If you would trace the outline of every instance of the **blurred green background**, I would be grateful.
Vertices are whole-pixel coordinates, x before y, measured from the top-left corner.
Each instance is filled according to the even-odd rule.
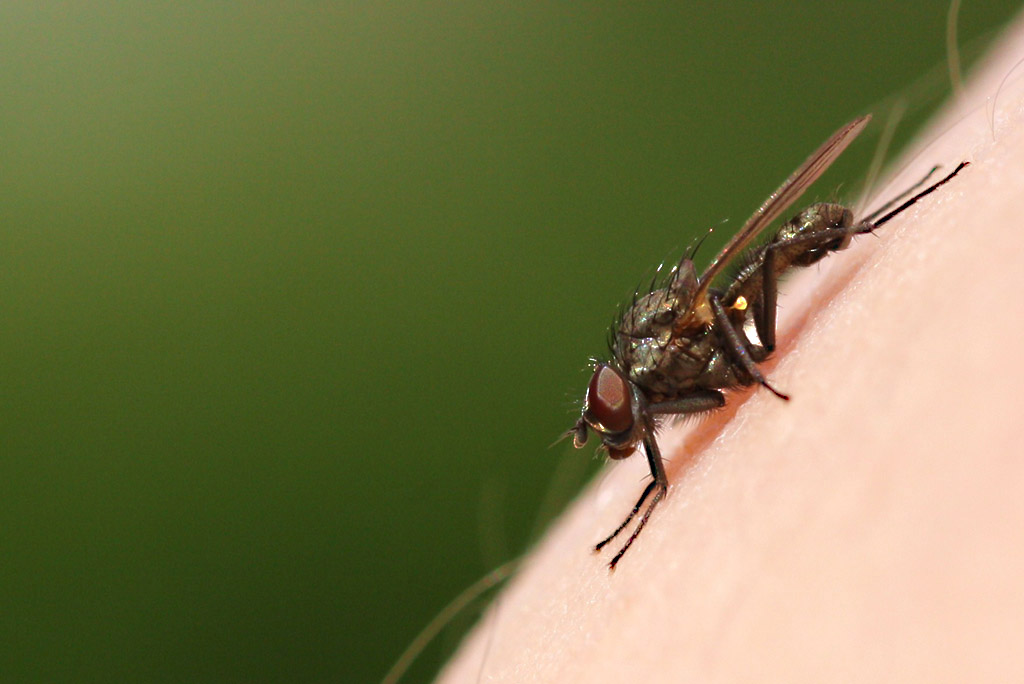
[[[436,610],[486,570],[525,547],[560,461],[596,468],[590,455],[548,445],[567,427],[586,381],[588,356],[602,354],[606,323],[643,274],[726,217],[705,258],[803,158],[841,124],[896,92],[921,106],[943,94],[945,2],[648,3],[308,2],[51,3],[14,1],[0,4],[0,672],[3,681],[374,682]],[[964,3],[960,42],[985,35],[1014,15],[1018,2]],[[877,138],[867,135],[826,178],[823,194],[863,173]],[[428,679],[446,650],[443,638],[412,671],[410,681]],[[937,64],[935,86],[919,92],[907,86]],[[554,498],[565,503],[574,489],[557,484]]]

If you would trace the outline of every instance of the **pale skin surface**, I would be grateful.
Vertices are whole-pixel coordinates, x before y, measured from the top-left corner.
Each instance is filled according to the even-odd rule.
[[[616,527],[642,489],[647,468],[641,455],[611,466],[549,533],[443,673],[442,682],[785,682],[886,681],[915,682],[1024,681],[1024,412],[1019,398],[1024,386],[1024,106],[1024,67],[1010,73],[1024,53],[1024,23],[1018,25],[967,89],[966,100],[951,107],[875,196],[888,199],[939,162],[947,172],[963,159],[972,162],[960,176],[870,237],[783,284],[778,353],[766,367],[770,383],[793,396],[787,404],[763,390],[730,396],[729,407],[696,426],[665,430],[660,439],[671,487],[648,528],[612,574],[606,567],[617,545],[596,556],[587,547]],[[990,124],[996,90],[1009,72],[995,105],[994,139]]]

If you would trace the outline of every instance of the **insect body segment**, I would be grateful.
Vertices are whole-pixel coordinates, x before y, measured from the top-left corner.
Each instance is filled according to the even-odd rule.
[[[626,458],[642,445],[653,477],[622,524],[594,548],[598,551],[615,538],[640,512],[648,498],[654,494],[633,532],[608,565],[613,569],[643,529],[654,509],[667,492],[668,483],[655,435],[658,420],[666,416],[704,413],[725,404],[724,389],[760,384],[784,400],[789,398],[769,385],[757,366],[774,350],[776,331],[777,280],[793,268],[812,265],[831,253],[846,248],[854,235],[869,233],[955,176],[966,163],[879,219],[856,222],[852,211],[836,203],[818,203],[805,209],[783,225],[764,245],[748,251],[744,264],[723,289],[712,287],[712,281],[768,224],[782,212],[834,161],[870,119],[863,116],[840,129],[773,193],[720,252],[699,278],[691,260],[683,259],[672,271],[666,284],[637,299],[616,323],[611,339],[612,361],[597,364],[587,391],[583,413],[571,431],[576,447],[582,447],[592,429],[613,459]],[[759,339],[752,341],[744,330],[751,321]]]

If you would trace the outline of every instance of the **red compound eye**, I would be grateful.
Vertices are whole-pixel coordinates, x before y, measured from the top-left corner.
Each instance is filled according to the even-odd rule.
[[[621,433],[630,430],[633,425],[633,415],[631,405],[631,391],[628,383],[621,373],[610,366],[601,363],[595,370],[587,390],[586,417],[588,422],[608,433]]]

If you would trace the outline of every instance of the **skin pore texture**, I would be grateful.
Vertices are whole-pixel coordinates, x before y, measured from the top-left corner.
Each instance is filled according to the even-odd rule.
[[[962,98],[949,106],[875,193],[868,210],[917,181],[935,163],[946,173],[962,160],[972,162],[957,178],[885,226],[876,238],[859,237],[848,250],[796,274],[784,284],[778,351],[766,368],[769,381],[793,397],[784,403],[763,389],[731,395],[727,407],[695,425],[665,429],[660,438],[671,488],[647,528],[613,574],[606,568],[614,549],[595,556],[589,546],[615,528],[641,491],[648,473],[641,454],[612,465],[570,508],[533,552],[442,673],[441,682],[531,682],[884,681],[917,682],[1024,681],[1024,439],[1020,437],[1024,305],[1017,298],[1024,290],[1024,73],[1024,23],[1017,22],[970,81]]]

